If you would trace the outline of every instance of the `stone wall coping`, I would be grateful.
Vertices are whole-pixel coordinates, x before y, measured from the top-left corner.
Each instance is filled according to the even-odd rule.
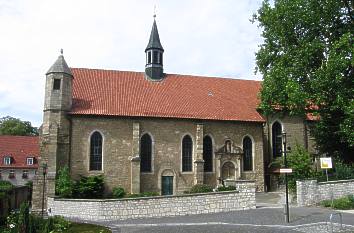
[[[339,180],[324,182],[318,182],[318,185],[334,184],[339,183],[347,183],[354,182],[354,179],[351,179],[347,180]]]
[[[125,201],[138,200],[159,199],[179,198],[188,197],[202,196],[215,195],[226,195],[232,193],[241,193],[237,190],[232,190],[232,191],[212,192],[205,193],[185,194],[178,195],[160,196],[143,197],[125,198],[121,198],[91,199],[86,199],[66,198],[61,198],[57,196],[48,196],[54,199],[56,201],[61,201],[82,202],[108,202]]]

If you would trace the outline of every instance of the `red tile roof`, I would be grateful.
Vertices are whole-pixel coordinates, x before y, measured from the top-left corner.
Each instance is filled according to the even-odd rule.
[[[39,155],[39,137],[33,136],[8,136],[0,135],[0,168],[38,168],[36,161]],[[11,165],[4,165],[4,157],[11,156],[12,160]],[[27,165],[27,157],[35,157],[34,165]]]
[[[74,77],[73,84],[73,103],[72,114],[119,116],[132,116],[198,119],[219,120],[226,120],[260,122],[264,122],[264,118],[256,111],[259,101],[257,97],[262,83],[258,81],[193,76],[189,75],[166,74],[165,78],[161,81],[151,81],[146,79],[144,73],[136,72],[90,69],[78,68],[71,68]]]

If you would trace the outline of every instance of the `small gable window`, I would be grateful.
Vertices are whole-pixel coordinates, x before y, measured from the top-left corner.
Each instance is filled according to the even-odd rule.
[[[61,82],[61,80],[59,79],[54,79],[53,86],[53,90],[60,90]]]
[[[95,131],[91,136],[90,141],[90,162],[89,169],[92,170],[102,170],[102,136],[99,132]]]
[[[11,162],[12,160],[10,156],[5,156],[4,159],[4,165],[11,165]]]
[[[33,165],[34,163],[34,158],[32,157],[28,157],[27,159],[27,163],[26,161],[27,165]]]
[[[192,171],[192,153],[193,143],[191,137],[188,135],[187,135],[183,138],[182,143],[182,170],[183,172],[187,172]]]
[[[244,171],[251,171],[253,170],[252,148],[252,141],[250,137],[246,136],[243,141],[243,148],[244,154],[243,163],[243,167]]]
[[[141,168],[141,172],[150,172],[152,171],[151,167],[152,155],[152,142],[151,138],[149,134],[145,134],[141,137],[140,148]]]

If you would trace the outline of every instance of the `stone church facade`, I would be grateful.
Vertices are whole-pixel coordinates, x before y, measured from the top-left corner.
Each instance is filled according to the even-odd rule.
[[[74,180],[81,175],[87,176],[102,174],[105,178],[106,187],[105,192],[110,193],[114,187],[121,186],[128,192],[137,193],[148,191],[158,192],[164,195],[180,194],[197,184],[208,184],[214,186],[237,180],[255,180],[257,191],[266,191],[271,185],[270,173],[268,165],[274,157],[281,156],[280,151],[282,147],[281,134],[284,131],[291,135],[289,145],[301,144],[308,148],[312,147],[307,126],[311,119],[279,116],[266,117],[257,111],[259,101],[257,97],[262,82],[256,81],[171,74],[163,73],[163,56],[164,50],[161,44],[155,19],[146,51],[146,59],[145,72],[134,72],[76,68],[69,68],[62,54],[46,74],[44,114],[40,138],[40,164],[46,163],[46,183],[43,187],[42,166],[34,183],[33,196],[33,209],[40,209],[42,192],[44,186],[46,195],[55,195],[55,177],[59,168],[67,165]]]

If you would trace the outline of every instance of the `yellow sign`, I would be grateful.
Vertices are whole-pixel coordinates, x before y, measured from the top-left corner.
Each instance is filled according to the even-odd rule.
[[[328,169],[332,168],[332,162],[331,157],[327,157],[325,158],[320,158],[320,162],[322,170],[323,169]]]

